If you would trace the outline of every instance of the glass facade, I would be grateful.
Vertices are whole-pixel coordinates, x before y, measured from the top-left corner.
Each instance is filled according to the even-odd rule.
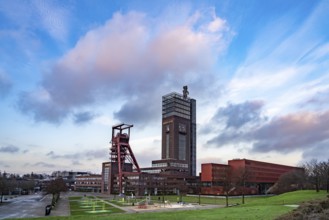
[[[183,96],[177,93],[171,93],[167,95],[162,97],[162,112],[163,118],[166,118],[172,116],[176,116],[181,117],[186,119],[190,119],[191,118],[190,109],[190,99],[188,98],[184,99]]]

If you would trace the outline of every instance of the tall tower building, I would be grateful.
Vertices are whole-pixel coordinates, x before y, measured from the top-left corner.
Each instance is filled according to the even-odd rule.
[[[188,171],[190,176],[196,176],[196,100],[188,97],[188,87],[184,85],[183,90],[183,94],[179,94],[174,92],[166,95],[162,97],[162,160],[174,160],[183,161],[188,164]]]

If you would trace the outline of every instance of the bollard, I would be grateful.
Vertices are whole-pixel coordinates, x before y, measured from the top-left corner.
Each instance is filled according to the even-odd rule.
[[[50,214],[52,206],[51,205],[47,205],[45,208],[45,216],[48,216]]]

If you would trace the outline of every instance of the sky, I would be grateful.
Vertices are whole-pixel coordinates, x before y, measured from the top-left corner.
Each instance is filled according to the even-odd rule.
[[[30,173],[50,173],[57,170],[101,172],[101,163],[108,161],[112,126],[121,123],[132,124],[130,144],[140,166],[149,168],[151,161],[161,159],[161,97],[171,92],[181,93],[184,85],[188,85],[190,97],[197,100],[197,168],[199,172],[201,163],[226,163],[229,159],[242,158],[296,166],[312,159],[329,160],[329,1],[278,0],[274,1],[253,0],[245,1],[180,1],[160,0],[132,1],[82,0],[54,1],[0,0],[0,171],[19,174]]]

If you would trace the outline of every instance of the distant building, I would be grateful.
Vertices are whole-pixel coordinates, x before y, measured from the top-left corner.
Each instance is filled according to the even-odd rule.
[[[58,178],[63,178],[64,181],[69,189],[73,189],[75,187],[73,187],[76,181],[76,176],[83,175],[88,175],[92,173],[88,172],[72,171],[54,171],[51,175],[51,176],[53,179]]]
[[[265,194],[268,189],[276,183],[281,175],[288,172],[293,171],[297,171],[304,172],[304,169],[299,167],[295,167],[277,164],[264,162],[245,159],[234,159],[228,161],[228,165],[223,164],[207,163],[201,165],[201,182],[202,186],[201,190],[202,194],[207,194],[220,195],[224,194],[223,189],[223,185],[227,178],[230,178],[230,181],[234,182],[234,178],[238,178],[239,172],[243,171],[247,173],[245,180],[246,181],[245,185],[247,189],[247,194]],[[237,188],[230,193],[233,195],[241,194]]]
[[[168,163],[173,164],[176,159],[176,165],[188,169],[189,176],[196,176],[196,100],[188,97],[189,92],[187,86],[183,86],[183,94],[180,94],[173,92],[162,97],[162,159],[152,164],[164,164]]]
[[[85,175],[76,176],[75,179],[75,186],[74,184],[75,191],[86,192],[101,192],[102,180],[102,175],[90,174],[87,174]]]

